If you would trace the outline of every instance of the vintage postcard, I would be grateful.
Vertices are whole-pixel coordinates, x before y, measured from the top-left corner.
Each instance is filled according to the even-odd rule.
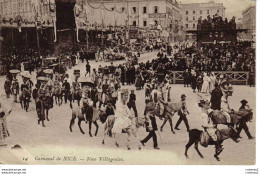
[[[0,164],[59,165],[197,165],[254,165],[256,161],[256,89],[255,85],[256,55],[256,2],[248,0],[217,0],[213,1],[203,0],[42,0],[0,0],[0,160]]]

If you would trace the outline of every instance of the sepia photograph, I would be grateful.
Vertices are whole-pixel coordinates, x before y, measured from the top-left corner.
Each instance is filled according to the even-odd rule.
[[[252,0],[0,0],[0,164],[2,174],[10,174],[15,171],[5,165],[237,165],[256,165],[256,159],[256,1]],[[259,173],[249,167],[248,171],[241,170],[247,174],[255,174]],[[20,174],[26,174],[26,169],[19,167]]]

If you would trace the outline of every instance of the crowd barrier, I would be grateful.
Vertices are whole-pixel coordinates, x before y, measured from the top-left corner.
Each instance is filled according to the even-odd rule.
[[[234,71],[230,72],[222,71],[212,71],[214,72],[216,77],[219,78],[220,75],[223,74],[229,77],[229,79],[232,85],[248,85],[248,83],[249,73],[244,71]],[[184,82],[183,71],[172,71],[171,79],[170,83],[175,84],[183,84]]]

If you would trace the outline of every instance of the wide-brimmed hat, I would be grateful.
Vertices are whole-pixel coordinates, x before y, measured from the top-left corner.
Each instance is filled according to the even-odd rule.
[[[248,102],[248,101],[244,99],[240,101],[242,104],[247,104]]]

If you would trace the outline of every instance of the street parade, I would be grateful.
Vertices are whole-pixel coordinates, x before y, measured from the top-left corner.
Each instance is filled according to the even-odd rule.
[[[254,158],[254,152],[250,150],[255,148],[255,48],[251,47],[249,42],[238,41],[234,44],[221,42],[204,44],[203,39],[199,32],[206,26],[213,24],[219,27],[223,25],[231,26],[235,25],[235,17],[228,22],[217,15],[212,17],[209,15],[206,19],[198,21],[198,40],[171,41],[167,38],[157,35],[152,38],[140,38],[131,43],[115,35],[107,34],[110,39],[98,40],[89,32],[89,46],[80,46],[62,45],[58,48],[42,47],[40,51],[36,47],[25,48],[3,45],[1,63],[5,70],[0,79],[2,84],[0,101],[1,125],[0,137],[1,149],[10,148],[16,145],[32,148],[39,146],[79,146],[111,149],[117,153],[118,149],[130,152],[152,150],[156,153],[163,151],[169,151],[178,155],[183,160],[193,161],[203,159],[210,164],[224,160],[224,164],[235,164],[244,158]],[[48,147],[40,148],[47,151]],[[2,28],[2,35],[6,32]]]

